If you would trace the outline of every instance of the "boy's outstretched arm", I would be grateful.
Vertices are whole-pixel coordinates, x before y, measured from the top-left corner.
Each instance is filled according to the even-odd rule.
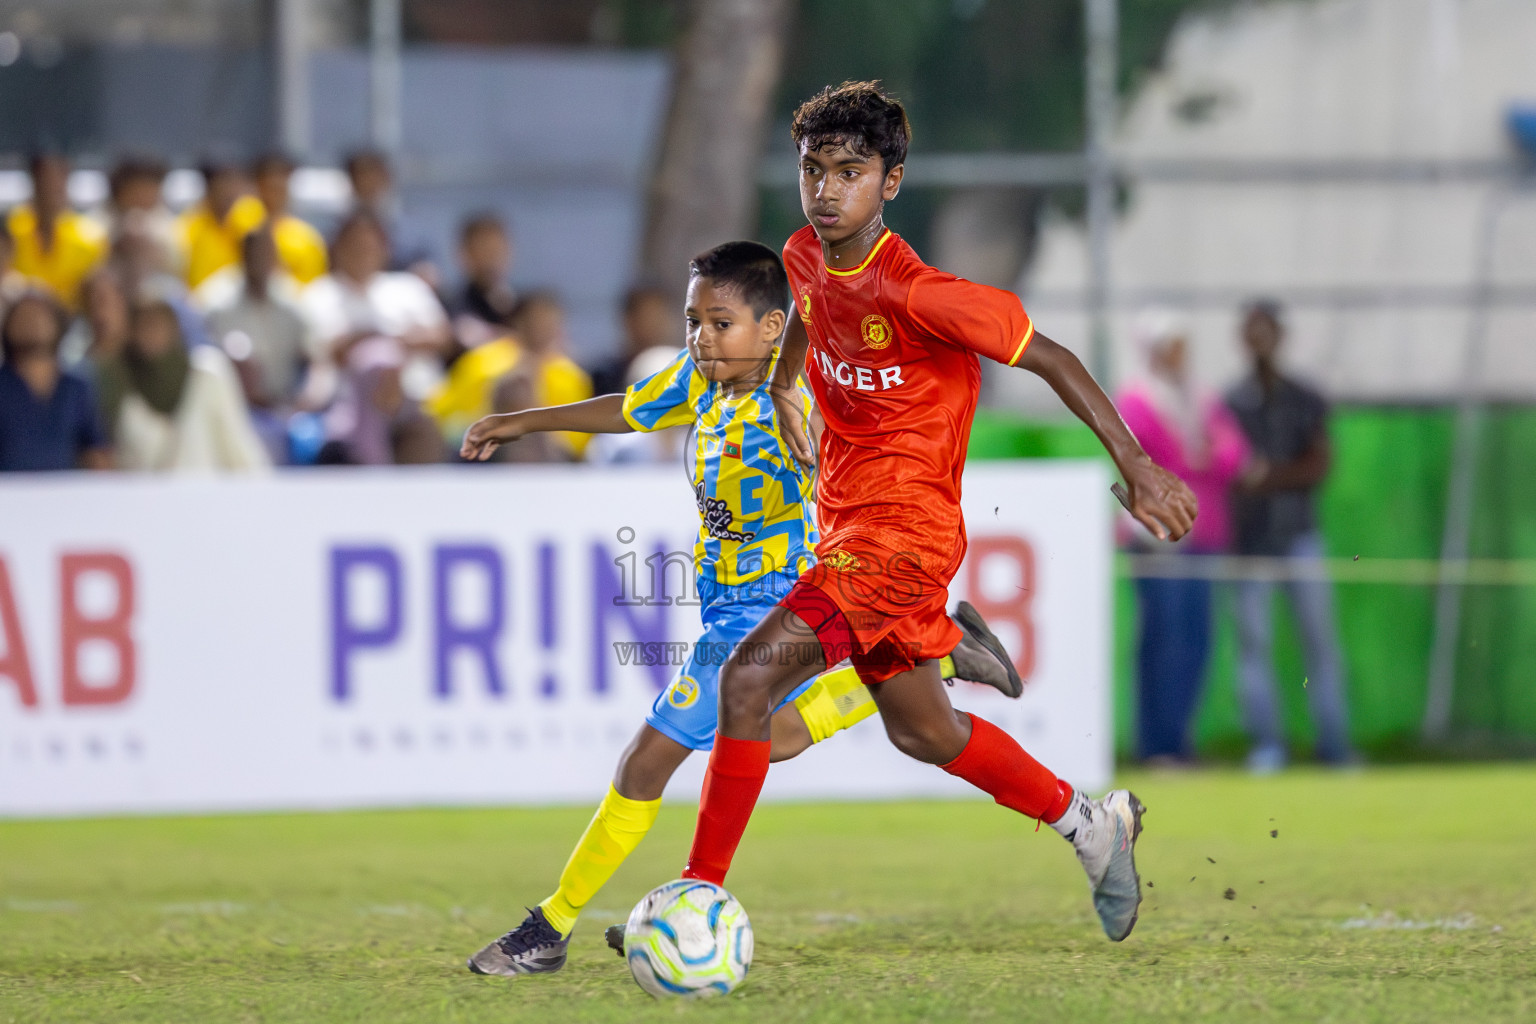
[[[1036,332],[1017,365],[1042,377],[1076,416],[1092,429],[1118,466],[1128,488],[1130,513],[1160,540],[1178,540],[1190,530],[1198,512],[1197,501],[1185,483],[1150,459],[1119,415],[1110,399],[1071,351]]]
[[[781,435],[796,458],[807,467],[815,464],[815,448],[809,432],[797,383],[804,367],[808,346],[808,336],[799,316],[791,316],[780,350],[780,354],[770,386]]]
[[[460,451],[461,457],[467,460],[482,461],[488,458],[498,446],[531,433],[550,431],[570,431],[584,433],[631,433],[635,429],[623,416],[624,394],[614,393],[575,403],[487,416],[473,423],[466,432]]]

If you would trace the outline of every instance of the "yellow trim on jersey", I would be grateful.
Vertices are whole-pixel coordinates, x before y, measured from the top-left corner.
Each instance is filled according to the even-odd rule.
[[[1031,321],[1016,350],[1007,365],[1012,366],[1016,366],[1018,360],[1021,356],[1034,336],[1035,330],[1032,320]]]
[[[850,269],[836,269],[826,265],[825,269],[828,273],[838,276],[851,276],[859,273],[868,267],[884,245],[892,236],[891,230],[886,228],[883,234],[879,237],[867,256],[858,266]]]

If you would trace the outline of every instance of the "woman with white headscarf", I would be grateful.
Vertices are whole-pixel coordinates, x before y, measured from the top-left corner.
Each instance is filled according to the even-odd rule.
[[[1196,384],[1188,368],[1188,330],[1176,314],[1156,309],[1140,316],[1135,331],[1136,348],[1144,363],[1141,375],[1116,399],[1125,421],[1152,459],[1185,481],[1196,494],[1201,512],[1191,532],[1169,550],[1181,554],[1196,555],[1220,553],[1228,547],[1230,530],[1228,491],[1248,460],[1249,448],[1241,427],[1220,397]],[[1208,579],[1142,578],[1136,582],[1142,614],[1138,654],[1140,755],[1148,762],[1170,764],[1187,761],[1191,754],[1191,726],[1198,703],[1210,644],[1212,586]]]

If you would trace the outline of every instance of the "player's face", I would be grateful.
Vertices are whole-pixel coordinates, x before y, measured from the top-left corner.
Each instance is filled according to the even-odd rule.
[[[863,155],[844,144],[813,149],[802,146],[800,162],[799,185],[803,213],[823,243],[835,245],[856,235],[879,217],[884,202],[894,199],[899,190],[903,169],[900,164],[886,173],[880,155]]]
[[[782,310],[770,310],[761,320],[756,317],[750,304],[741,299],[732,287],[717,287],[711,278],[697,277],[690,279],[685,307],[686,341],[691,356],[704,377],[713,382],[729,382],[761,377],[766,371],[773,347],[783,330],[785,319]]]

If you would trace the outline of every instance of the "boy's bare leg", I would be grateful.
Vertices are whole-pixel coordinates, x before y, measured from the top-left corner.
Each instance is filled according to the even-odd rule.
[[[1098,801],[1089,800],[1026,753],[1011,736],[982,718],[953,710],[934,662],[929,662],[870,687],[892,743],[910,757],[931,763],[985,791],[1001,805],[1048,824],[1071,843],[1090,880],[1095,908],[1107,935],[1115,941],[1123,940],[1135,925],[1141,899],[1139,880],[1134,861],[1134,847],[1141,830],[1142,804],[1128,791],[1116,789]]]
[[[643,724],[621,756],[613,778],[613,787],[624,798],[636,801],[660,800],[666,786],[675,772],[693,751],[667,736],[648,724]]]
[[[748,635],[720,673],[719,692],[720,724],[704,784],[694,840],[683,876],[721,884],[758,798],[767,773],[771,750],[771,719],[773,708],[801,683],[824,670],[825,662],[813,631],[798,615],[781,605],[771,610]]]
[[[972,735],[972,717],[954,709],[942,680],[938,661],[930,660],[870,688],[891,742],[901,752],[917,760],[936,765],[946,765],[958,758],[964,750]]]
[[[517,928],[487,945],[468,960],[470,971],[508,977],[556,971],[565,964],[569,937],[580,912],[642,840],[654,822],[665,786],[691,750],[644,723],[619,760],[610,790],[572,852],[562,872],[557,890],[539,904]]]
[[[720,735],[740,740],[766,741],[770,739],[770,719],[777,704],[802,683],[825,670],[826,664],[814,631],[796,614],[781,605],[772,609],[747,636],[729,662],[722,666],[719,683]]]
[[[770,723],[770,762],[775,763],[794,758],[815,743],[809,729],[796,707],[789,705],[773,713]]]
[[[1134,862],[1134,843],[1140,831],[1141,804],[1127,791],[1115,791],[1099,801],[1090,801],[1026,753],[1012,737],[983,718],[954,711],[935,662],[928,661],[870,688],[894,746],[910,756],[935,765],[985,791],[1003,806],[1050,824],[1072,843],[1089,877],[1095,904],[1107,935],[1118,941],[1130,933],[1139,910],[1140,888]],[[797,614],[780,605],[746,638],[739,656],[723,668],[720,684],[721,725],[705,782],[694,840],[683,875],[722,884],[766,777],[771,750],[771,710],[791,689],[823,668],[819,645],[800,642],[812,632]],[[753,659],[764,646],[775,656]]]

